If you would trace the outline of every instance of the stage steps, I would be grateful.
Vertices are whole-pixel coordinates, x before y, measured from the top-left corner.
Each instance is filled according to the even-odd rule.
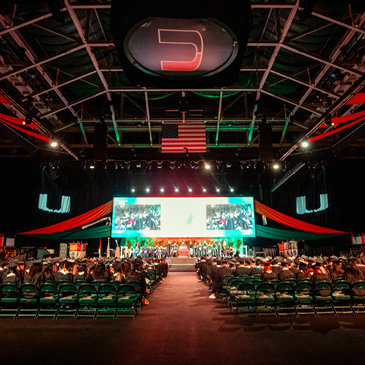
[[[166,260],[169,265],[169,271],[172,272],[188,272],[195,271],[195,264],[196,260],[195,258],[181,257],[171,257],[173,258],[169,258]]]

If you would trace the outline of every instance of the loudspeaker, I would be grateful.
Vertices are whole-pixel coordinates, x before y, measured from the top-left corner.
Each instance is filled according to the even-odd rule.
[[[107,142],[107,134],[108,130],[107,125],[104,121],[103,123],[99,123],[95,125],[94,130],[94,160],[99,161],[97,160],[105,161],[108,159]]]
[[[258,128],[259,136],[259,159],[264,160],[272,160],[273,158],[273,149],[272,142],[273,138],[272,127],[271,123],[267,123],[265,118],[264,120],[260,121]]]

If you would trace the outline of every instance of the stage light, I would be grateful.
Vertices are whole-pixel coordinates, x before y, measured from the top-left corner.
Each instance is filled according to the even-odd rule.
[[[207,191],[206,188],[204,188],[201,190],[205,193]]]
[[[175,188],[175,191],[176,193],[180,191],[179,190],[176,186]]]
[[[216,188],[216,192],[220,192],[220,189],[218,188]]]
[[[160,191],[162,193],[165,191],[164,188],[161,188]]]
[[[205,165],[205,169],[209,170],[211,167],[211,165],[207,163]]]
[[[131,191],[133,193],[135,193],[135,188],[132,188]]]
[[[53,140],[50,142],[50,146],[54,148],[58,146],[58,145],[57,141]]]
[[[146,192],[149,193],[150,192],[150,188],[146,188]]]
[[[91,169],[95,169],[95,167],[94,163],[90,163],[89,168]]]
[[[280,165],[278,163],[274,163],[273,166],[274,169],[276,170],[280,168]]]
[[[303,141],[301,144],[302,147],[307,148],[309,146],[309,142],[307,141]]]
[[[192,188],[188,188],[188,190],[191,194],[192,191]]]
[[[230,192],[233,193],[234,191],[234,189],[232,188],[230,188]]]

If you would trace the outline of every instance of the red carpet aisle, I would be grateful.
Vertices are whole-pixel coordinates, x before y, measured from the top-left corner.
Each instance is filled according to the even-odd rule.
[[[121,319],[117,320],[101,319],[94,321],[90,319],[61,319],[57,321],[50,319],[20,319],[16,320],[0,319],[0,361],[2,365],[31,363],[44,364],[129,364],[268,364],[328,364],[356,364],[363,363],[363,344],[365,333],[365,316],[353,317],[354,316],[310,318],[239,318],[230,312],[224,302],[208,300],[209,293],[206,286],[198,280],[195,273],[176,273],[169,273],[169,275],[150,297],[150,304],[134,319]]]

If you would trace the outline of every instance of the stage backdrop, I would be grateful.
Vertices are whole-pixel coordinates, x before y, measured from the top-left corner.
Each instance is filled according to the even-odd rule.
[[[255,237],[255,227],[253,197],[210,197],[178,198],[171,197],[167,198],[151,197],[145,198],[117,197],[113,199],[112,237],[210,237]]]

